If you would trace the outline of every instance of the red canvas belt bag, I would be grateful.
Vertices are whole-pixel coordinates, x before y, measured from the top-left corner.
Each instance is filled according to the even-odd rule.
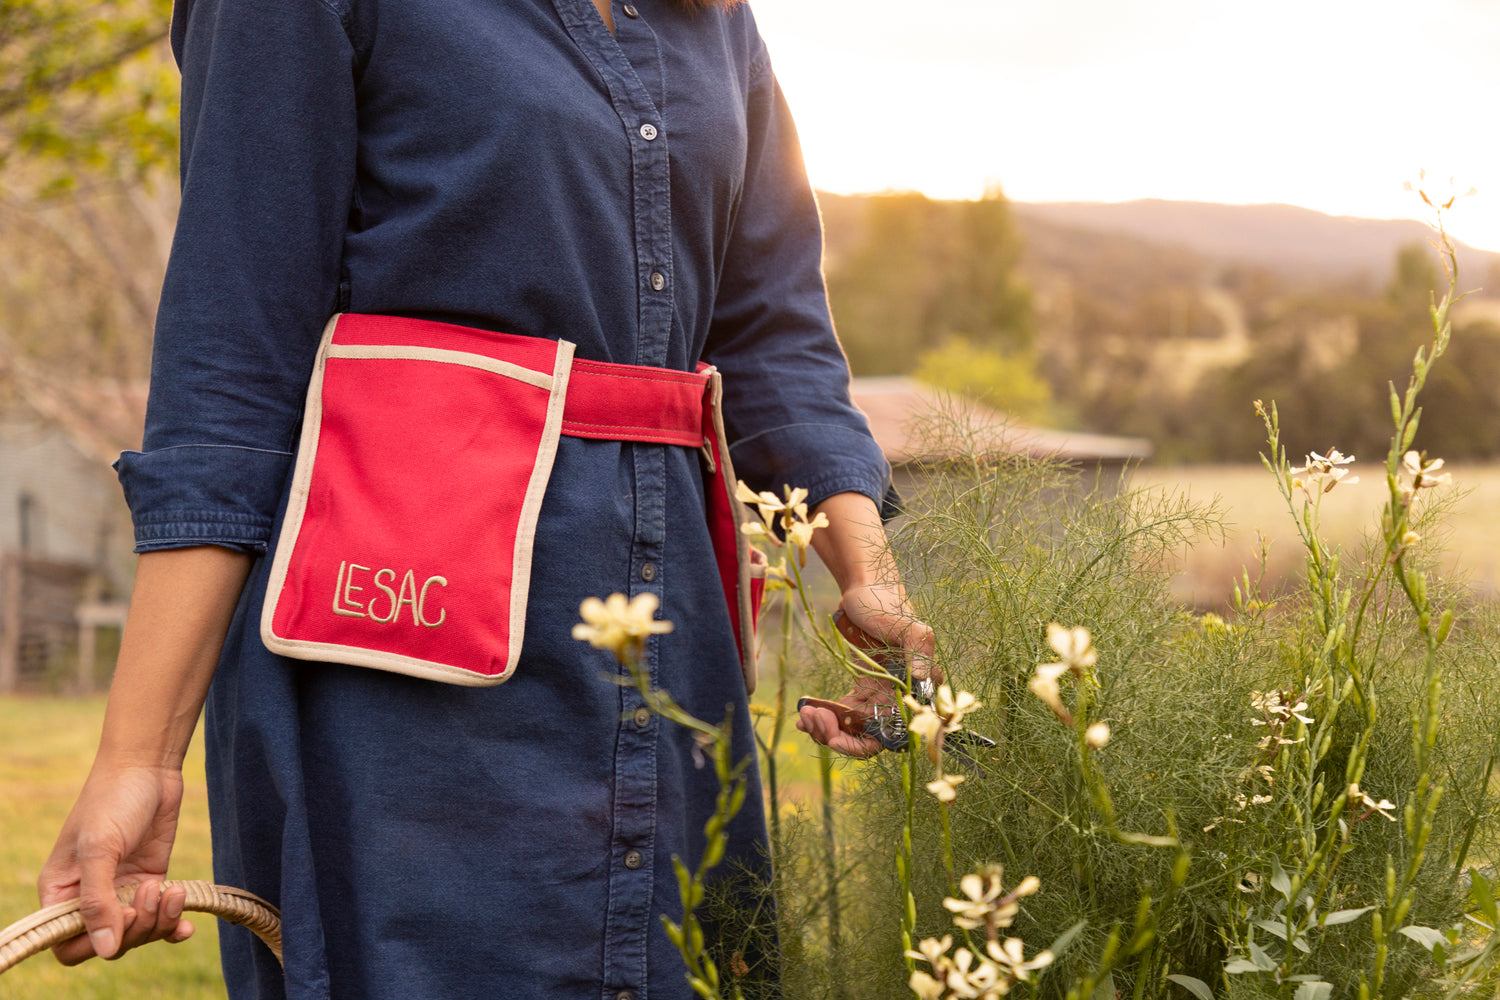
[[[693,372],[574,359],[574,344],[399,317],[341,313],[326,326],[311,379],[288,510],[275,552],[261,623],[261,637],[271,651],[295,658],[348,663],[465,685],[495,685],[513,676],[523,643],[534,534],[560,436],[652,443],[700,450],[704,460],[708,526],[748,686],[754,688],[754,626],[763,582],[753,570],[720,412],[721,376],[708,365]]]

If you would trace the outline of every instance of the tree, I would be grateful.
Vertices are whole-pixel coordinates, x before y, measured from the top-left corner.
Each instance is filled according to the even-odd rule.
[[[952,335],[942,346],[925,351],[919,357],[914,377],[938,388],[974,399],[1019,420],[1033,422],[1043,421],[1050,417],[1052,398],[1050,386],[1038,373],[1036,357],[1029,353],[1004,354],[995,349],[976,345],[961,335]]]
[[[1030,295],[1017,273],[1022,247],[1010,218],[1008,204],[998,191],[976,202],[940,202],[912,193],[868,197],[855,225],[860,233],[851,249],[829,264],[828,280],[830,301],[841,338],[856,374],[909,373],[924,350],[939,348],[951,334],[963,333],[978,345],[1005,353],[1024,351],[1031,346]],[[846,234],[829,233],[831,243]]]
[[[176,211],[177,78],[166,44],[172,0],[0,0],[0,373],[14,394],[47,418],[93,379],[132,380],[145,376],[158,293]],[[138,445],[138,432],[126,431],[120,446]]]
[[[7,166],[18,155],[67,167],[48,178],[65,186],[78,167],[133,176],[173,159],[177,138],[177,89],[175,76],[162,49],[170,24],[172,0],[0,0],[0,166]]]

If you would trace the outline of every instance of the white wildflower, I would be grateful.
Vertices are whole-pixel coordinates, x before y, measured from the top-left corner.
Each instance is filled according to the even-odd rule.
[[[579,614],[583,621],[574,625],[571,634],[577,640],[589,642],[592,647],[612,651],[622,664],[629,661],[652,634],[664,634],[673,631],[673,622],[653,619],[660,604],[656,594],[642,593],[631,599],[620,593],[614,593],[604,600],[589,596],[580,605]]]
[[[1290,470],[1293,477],[1293,486],[1302,489],[1310,500],[1330,491],[1342,482],[1351,484],[1359,482],[1358,476],[1350,476],[1347,466],[1355,460],[1353,456],[1345,456],[1334,447],[1326,456],[1315,452],[1309,453],[1304,465]]]
[[[966,779],[964,775],[942,774],[939,778],[926,784],[925,788],[939,800],[944,803],[950,803],[956,799],[956,787]]]

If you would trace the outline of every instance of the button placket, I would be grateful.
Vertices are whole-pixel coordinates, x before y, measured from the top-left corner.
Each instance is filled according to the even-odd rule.
[[[598,69],[620,121],[631,164],[630,191],[639,294],[635,364],[665,366],[673,318],[672,295],[648,292],[654,270],[667,289],[673,258],[669,144],[663,108],[656,101],[665,101],[661,48],[649,22],[633,4],[614,8],[621,14],[613,40],[602,28],[594,11],[580,0],[554,0],[570,33]],[[650,979],[647,941],[658,925],[655,918],[653,861],[656,836],[658,728],[631,685],[621,687],[619,726],[616,734],[607,903],[603,919],[603,997],[618,1000],[638,1000]],[[651,591],[660,596],[666,501],[665,449],[659,446],[634,446],[635,520],[630,557],[634,570],[625,589],[631,597]],[[655,680],[656,641],[649,642],[641,665]],[[648,560],[653,564],[654,581],[641,575]]]

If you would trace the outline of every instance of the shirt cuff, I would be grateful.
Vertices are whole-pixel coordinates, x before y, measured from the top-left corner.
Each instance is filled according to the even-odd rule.
[[[865,495],[879,505],[885,500],[890,484],[890,468],[876,442],[866,433],[838,424],[803,423],[786,425],[761,432],[736,442],[729,448],[737,474],[756,490],[768,490],[780,496],[783,486],[806,489],[810,508],[839,492],[853,492]]]
[[[214,544],[254,553],[266,552],[292,457],[292,453],[222,445],[182,445],[145,452],[125,451],[114,464],[134,523],[136,552]]]

